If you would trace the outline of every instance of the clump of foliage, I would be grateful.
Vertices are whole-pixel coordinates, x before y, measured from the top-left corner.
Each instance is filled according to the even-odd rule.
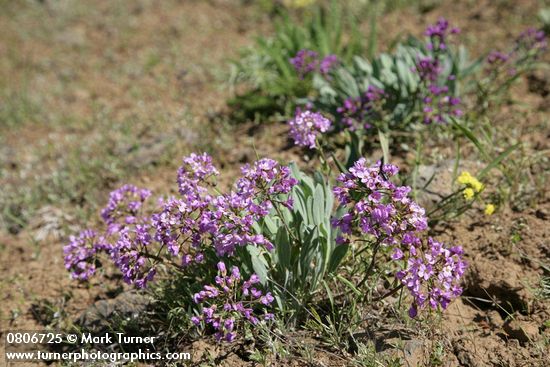
[[[298,21],[286,12],[275,23],[275,31],[272,37],[258,37],[254,46],[243,51],[240,60],[233,62],[229,83],[234,87],[243,84],[249,85],[250,90],[231,99],[229,103],[239,114],[238,118],[254,118],[255,114],[266,116],[279,112],[287,114],[295,107],[297,98],[306,98],[313,91],[311,71],[327,73],[329,65],[339,62],[347,63],[356,55],[361,53],[363,49],[361,36],[358,31],[354,18],[350,15],[343,15],[343,8],[334,0],[328,8],[317,7],[311,12],[304,12]],[[343,33],[349,33],[349,37],[345,38]]]
[[[451,28],[446,19],[440,19],[437,23],[426,30],[427,41],[423,42],[411,36],[405,43],[398,44],[394,53],[390,54],[382,53],[370,61],[358,55],[350,67],[343,66],[337,69],[327,78],[316,78],[315,87],[319,91],[318,96],[312,103],[315,108],[329,113],[333,116],[339,128],[358,132],[399,130],[410,129],[417,121],[425,124],[449,122],[448,116],[462,116],[458,94],[458,81],[470,72],[470,68],[465,50],[460,47],[456,52],[451,46],[449,38],[460,32],[458,28]]]

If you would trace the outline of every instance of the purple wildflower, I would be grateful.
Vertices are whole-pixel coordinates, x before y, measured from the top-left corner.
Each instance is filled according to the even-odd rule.
[[[427,219],[424,210],[408,196],[411,190],[408,186],[398,186],[389,180],[399,171],[395,165],[377,163],[369,167],[363,157],[346,173],[341,174],[338,179],[340,183],[333,191],[340,204],[347,208],[347,213],[340,218],[333,220],[333,225],[340,229],[343,238],[338,243],[347,243],[354,237],[367,235],[373,242],[393,249],[391,257],[401,269],[395,272],[395,278],[408,289],[414,301],[409,313],[410,317],[415,317],[418,311],[428,304],[433,308],[441,307],[446,308],[450,301],[461,293],[459,282],[467,266],[462,259],[462,248],[458,247],[448,248],[430,238],[424,243],[420,237],[427,229]]]
[[[372,127],[374,122],[381,119],[383,107],[386,96],[385,92],[381,89],[371,85],[360,97],[354,98],[350,97],[345,100],[342,106],[337,108],[337,111],[341,118],[342,123],[348,128],[353,131],[361,128],[368,129]]]
[[[423,231],[427,228],[427,221],[424,210],[404,194],[409,192],[410,188],[403,186],[398,186],[386,179],[397,173],[397,167],[389,164],[380,166],[380,162],[370,167],[366,165],[366,160],[361,157],[348,172],[339,175],[338,180],[341,184],[333,189],[335,195],[342,205],[350,205],[347,215],[333,221],[334,225],[340,229],[344,235],[352,235],[353,223],[365,233],[373,236],[381,243],[387,245],[400,244],[405,236],[412,236],[416,233]],[[359,195],[362,199],[355,201]]]
[[[335,55],[331,54],[323,58],[320,63],[319,70],[323,75],[327,75],[339,62],[338,57]]]
[[[298,110],[294,118],[289,121],[290,131],[290,135],[293,139],[296,145],[307,147],[314,150],[316,146],[316,140],[317,134],[327,132],[331,125],[331,121],[319,113],[313,112],[307,110],[302,112],[303,111]]]
[[[150,190],[144,189],[140,189],[132,185],[125,185],[111,192],[110,195],[109,200],[105,208],[100,212],[103,219],[108,225],[112,225],[116,222],[123,218],[125,222],[133,221],[142,205],[151,194]]]
[[[428,237],[427,243],[423,251],[418,250],[408,258],[406,268],[398,273],[397,277],[401,282],[409,291],[413,297],[413,303],[409,312],[410,317],[415,317],[418,310],[424,308],[428,305],[433,309],[441,308],[446,309],[451,300],[457,297],[462,293],[462,289],[460,285],[460,280],[464,273],[467,265],[462,258],[462,248],[459,247],[447,248],[442,244]]]
[[[448,51],[448,36],[461,32],[458,28],[451,28],[449,23],[445,18],[440,18],[436,24],[428,26],[425,33],[430,39],[426,47],[432,52],[429,56],[419,57],[414,68],[420,79],[421,89],[421,111],[423,116],[422,121],[428,125],[434,122],[441,123],[446,123],[449,116],[461,116],[463,112],[459,107],[461,99],[449,93],[448,82],[456,79],[456,75],[449,75],[443,81],[443,67],[441,64],[441,54]]]
[[[434,24],[428,26],[424,34],[431,39],[427,46],[429,50],[436,52],[443,51],[447,49],[448,36],[460,33],[460,29],[455,27],[451,28],[449,26],[449,22],[445,18],[441,18]]]
[[[72,279],[87,280],[96,272],[96,257],[97,253],[105,249],[106,245],[103,239],[98,237],[95,231],[87,229],[83,231],[77,236],[70,236],[70,243],[63,248],[64,256],[65,254],[64,261],[66,269],[70,271]]]
[[[439,87],[436,85],[431,85],[428,89],[427,95],[423,99],[424,104],[423,111],[423,123],[430,124],[434,122],[439,123],[447,123],[447,116],[453,116],[460,117],[463,113],[459,106],[461,102],[460,98],[449,95],[449,88],[446,86]]]
[[[184,157],[183,164],[178,170],[178,176],[177,180],[180,194],[187,203],[194,207],[198,206],[211,199],[207,194],[207,189],[204,185],[208,185],[208,178],[219,175],[219,173],[212,163],[212,158],[204,152],[201,156],[195,153],[193,153],[187,157]]]
[[[510,59],[510,55],[508,54],[503,53],[499,51],[495,50],[491,51],[487,57],[487,62],[491,65],[500,65],[505,63]]]
[[[146,248],[150,246],[152,242],[152,238],[149,233],[149,225],[137,225],[134,227],[125,227],[119,234],[118,239],[109,250],[112,260],[122,273],[123,279],[127,284],[133,284],[139,288],[145,288],[148,281],[152,280],[156,273],[156,268],[151,263],[150,259],[145,256]]]
[[[533,28],[529,28],[521,33],[518,39],[517,37],[515,50],[523,50],[528,53],[531,52],[538,56],[540,54],[546,50],[548,45],[546,37],[544,31]]]
[[[95,272],[95,264],[97,256],[105,252],[120,270],[125,282],[143,288],[156,275],[156,265],[164,259],[182,268],[203,262],[207,252],[215,252],[218,256],[232,255],[236,247],[248,245],[261,246],[271,251],[273,244],[254,229],[254,225],[270,212],[275,201],[291,208],[292,204],[290,192],[297,181],[291,176],[290,169],[271,159],[263,159],[242,168],[242,177],[237,181],[232,192],[215,196],[209,194],[210,178],[219,174],[208,155],[191,154],[183,160],[183,164],[178,171],[179,196],[159,201],[158,208],[147,216],[140,212],[143,203],[150,195],[149,191],[127,185],[112,192],[108,204],[101,214],[107,225],[104,236],[97,236],[93,231],[86,231],[77,237],[73,237],[64,250],[66,267],[71,271],[74,278],[87,279]],[[173,261],[170,257],[180,257],[179,263]],[[238,277],[237,269],[232,269],[234,277]]]
[[[239,269],[234,266],[228,275],[224,262],[218,262],[219,270],[215,285],[205,285],[202,290],[193,296],[194,302],[202,306],[202,313],[191,320],[197,326],[202,324],[209,325],[216,331],[215,336],[218,341],[232,342],[236,336],[236,331],[243,328],[246,322],[254,325],[259,322],[256,312],[260,309],[264,310],[264,320],[273,320],[273,313],[266,313],[266,309],[275,300],[269,292],[264,295],[262,291],[252,288],[250,292],[246,292],[251,286],[259,281],[257,275],[253,274],[248,280],[243,282]]]
[[[302,49],[292,58],[290,59],[290,63],[291,63],[301,79],[302,79],[308,74],[316,70],[319,66],[318,53],[314,51],[306,49]]]

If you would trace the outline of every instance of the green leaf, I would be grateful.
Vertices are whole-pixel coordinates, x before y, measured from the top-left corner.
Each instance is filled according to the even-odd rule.
[[[383,155],[384,163],[390,163],[389,143],[388,140],[387,136],[380,130],[378,130],[379,139],[381,148],[383,152]]]
[[[369,21],[370,22],[370,26],[368,39],[367,50],[367,55],[370,60],[374,59],[377,47],[377,16],[376,12],[372,12],[372,14]]]
[[[333,159],[334,162],[341,173],[347,173],[348,171],[344,165],[340,162],[334,154],[335,153],[331,153],[331,155]]]
[[[314,223],[317,225],[321,224],[325,218],[324,197],[324,193],[321,185],[317,185],[314,192],[313,201],[313,205],[312,210]]]
[[[329,222],[332,214],[334,203],[334,197],[331,186],[327,184],[323,186],[324,191],[325,203],[325,218],[328,218]]]
[[[305,196],[303,192],[300,187],[296,187],[292,192],[292,195],[295,211],[296,209],[303,219],[307,217],[306,201]]]
[[[322,283],[324,287],[330,302],[331,308],[335,307],[334,306],[334,298],[329,286],[325,280],[323,280]]]
[[[350,281],[340,275],[336,275],[336,278],[343,283],[353,292],[358,296],[361,296],[362,294]]]
[[[291,270],[291,246],[289,237],[285,227],[281,226],[278,231],[276,236],[275,243],[275,247],[278,259],[278,266],[283,269],[287,270]]]
[[[522,144],[520,143],[514,144],[516,145],[511,146],[502,153],[499,155],[491,162],[477,175],[479,179],[481,179],[487,175],[490,171],[496,167],[508,156]]]
[[[304,221],[307,221],[307,225],[311,225],[315,224],[315,220],[314,209],[313,204],[314,206],[314,201],[313,196],[308,196],[306,201],[307,217],[302,219],[304,219]]]
[[[299,168],[295,162],[291,162],[289,165],[289,166],[291,170],[292,177],[298,180],[299,182],[302,178],[302,174]]]
[[[268,265],[262,253],[256,246],[248,245],[247,249],[250,254],[252,264],[254,272],[257,274],[260,279],[262,285],[265,285],[267,283],[268,275]]]
[[[479,140],[472,131],[465,126],[459,123],[455,118],[451,118],[453,122],[453,126],[454,126],[460,130],[464,135],[469,140],[473,143],[485,159],[488,159],[489,157],[480,141]]]
[[[264,219],[264,222],[268,230],[272,235],[276,234],[278,229],[276,224],[270,216],[266,216]]]
[[[370,76],[373,72],[373,68],[370,62],[367,60],[359,56],[355,56],[353,60],[354,62],[355,67],[361,71],[363,73]]]
[[[335,271],[338,267],[346,255],[348,251],[349,247],[349,245],[336,245],[331,255],[329,263],[328,270],[331,273]]]

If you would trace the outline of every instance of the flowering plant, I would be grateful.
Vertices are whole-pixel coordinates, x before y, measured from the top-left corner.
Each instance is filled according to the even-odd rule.
[[[375,284],[366,281],[378,271],[376,264],[381,261],[380,253],[388,252],[387,260],[394,264],[395,288],[372,300],[382,299],[404,287],[410,291],[413,301],[410,312],[411,318],[428,305],[433,308],[445,308],[452,299],[460,294],[459,280],[465,268],[460,247],[448,247],[423,235],[427,230],[427,220],[424,210],[409,197],[410,187],[395,185],[390,179],[399,169],[390,164],[368,166],[365,159],[358,160],[349,171],[340,175],[334,189],[320,172],[311,177],[301,172],[295,165],[285,166],[266,158],[241,168],[241,175],[230,192],[214,194],[218,172],[208,155],[192,154],[184,159],[177,176],[179,196],[160,200],[155,208],[147,209],[150,191],[127,185],[112,192],[108,203],[101,213],[106,229],[101,233],[87,229],[65,246],[65,263],[73,278],[85,281],[96,272],[102,255],[106,255],[120,270],[125,282],[144,289],[159,274],[183,274],[195,284],[206,283],[200,290],[197,286],[193,299],[197,309],[191,321],[200,328],[214,330],[217,340],[233,341],[239,329],[278,317],[295,326],[302,321],[311,302],[323,294],[326,278],[337,273],[351,246],[359,246],[371,252],[370,264],[356,286],[373,288]],[[209,284],[208,275],[215,266],[218,272],[214,284]],[[226,263],[234,265],[228,270]]]
[[[104,233],[99,235],[94,231],[86,230],[77,237],[73,237],[70,244],[65,247],[65,266],[72,272],[73,278],[86,279],[94,274],[99,255],[106,254],[122,272],[125,282],[143,288],[156,274],[158,266],[168,264],[183,272],[191,265],[204,263],[208,258],[234,255],[238,247],[253,245],[273,249],[273,244],[253,228],[254,223],[267,215],[275,202],[284,205],[291,205],[290,191],[297,181],[291,177],[289,168],[269,159],[263,159],[242,168],[242,177],[236,181],[234,190],[226,194],[213,195],[208,192],[215,184],[213,180],[218,173],[209,156],[193,154],[184,159],[178,173],[179,196],[160,200],[157,208],[148,214],[142,211],[144,203],[150,195],[149,191],[126,185],[112,192],[107,206],[102,211],[102,217],[106,226]]]
[[[251,87],[251,92],[237,95],[228,102],[241,117],[254,117],[258,114],[269,115],[282,112],[288,115],[295,109],[298,99],[308,98],[316,92],[311,82],[316,75],[329,76],[331,70],[338,65],[349,63],[353,56],[362,53],[362,36],[355,30],[357,26],[355,17],[343,15],[344,6],[334,0],[329,6],[315,6],[313,11],[304,13],[298,21],[282,9],[282,16],[275,24],[274,36],[268,38],[259,37],[255,45],[243,51],[240,60],[233,62],[229,79],[229,84],[232,88],[244,84]],[[343,37],[346,28],[350,29],[349,37]]]
[[[382,299],[405,287],[410,292],[413,299],[409,312],[410,317],[416,317],[418,310],[428,305],[434,309],[440,307],[445,309],[451,300],[461,294],[460,279],[464,273],[466,265],[462,258],[462,250],[459,246],[449,247],[436,241],[430,237],[424,238],[428,225],[424,210],[408,196],[412,188],[405,186],[397,186],[388,179],[399,172],[395,165],[377,163],[368,167],[365,159],[359,159],[348,172],[341,174],[338,178],[340,185],[334,189],[335,195],[343,206],[348,208],[342,217],[333,221],[334,225],[342,230],[343,236],[337,240],[344,245],[356,238],[364,238],[363,245],[371,249],[371,258],[369,264],[359,285],[365,284],[375,271],[378,253],[383,248],[391,251],[391,260],[395,261],[394,272],[395,281],[392,289],[376,298]]]
[[[370,62],[358,56],[354,60],[354,65],[337,67],[330,73],[329,78],[316,78],[313,83],[320,96],[312,102],[317,109],[330,112],[334,115],[338,128],[367,131],[375,127],[383,130],[407,128],[410,122],[421,121],[427,124],[435,122],[440,123],[449,122],[447,116],[459,116],[463,113],[459,107],[460,101],[457,95],[457,81],[472,72],[472,64],[468,62],[463,48],[453,49],[450,45],[450,37],[460,32],[457,28],[451,28],[448,21],[442,18],[436,24],[428,26],[425,34],[428,39],[424,42],[411,37],[406,43],[398,45],[394,54],[380,54]]]
[[[478,90],[478,103],[476,104],[482,111],[486,111],[490,103],[499,100],[502,94],[507,92],[512,83],[525,73],[537,67],[543,55],[548,50],[548,42],[545,34],[543,30],[532,28],[528,28],[517,37],[509,50],[505,51],[493,50],[486,56],[484,66],[484,75],[477,84]]]

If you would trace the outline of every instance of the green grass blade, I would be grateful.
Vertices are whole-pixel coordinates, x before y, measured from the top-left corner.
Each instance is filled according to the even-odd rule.
[[[478,178],[481,179],[487,175],[491,170],[495,168],[507,157],[521,145],[521,143],[514,144],[516,145],[511,146],[498,156],[491,162],[478,174]]]
[[[482,144],[472,131],[465,126],[459,123],[456,119],[452,118],[453,124],[456,128],[462,132],[465,137],[473,143],[484,158],[484,159],[488,159],[490,158],[486,151],[485,150]]]

